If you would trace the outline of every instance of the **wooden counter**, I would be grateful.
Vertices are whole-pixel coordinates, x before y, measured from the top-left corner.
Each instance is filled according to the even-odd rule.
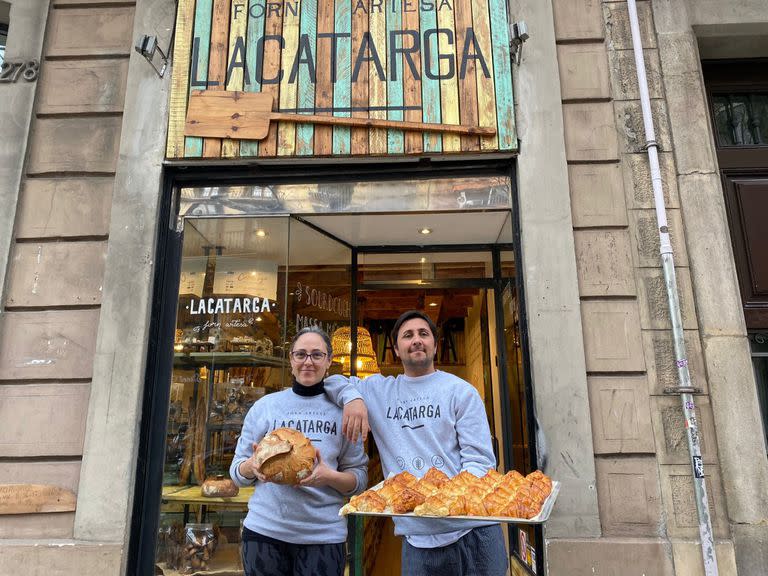
[[[239,494],[234,497],[204,497],[201,493],[201,487],[196,485],[191,486],[164,486],[162,493],[163,502],[176,502],[184,504],[197,504],[211,506],[236,508],[245,509],[250,498],[254,491],[254,486],[240,488]]]

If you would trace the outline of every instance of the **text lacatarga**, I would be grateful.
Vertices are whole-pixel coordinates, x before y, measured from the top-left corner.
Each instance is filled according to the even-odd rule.
[[[411,420],[425,418],[440,418],[440,405],[425,405],[413,406],[406,408],[402,406],[388,407],[387,408],[386,418],[396,420]]]
[[[190,299],[189,311],[191,315],[206,314],[252,313],[257,313],[272,312],[275,304],[266,299],[262,299],[258,297],[248,298],[242,298],[230,297],[228,298],[216,298]]]
[[[273,419],[273,429],[284,427],[293,428],[305,434],[318,433],[333,435],[337,435],[337,423],[332,421],[317,419],[298,419],[291,419],[279,421]]]

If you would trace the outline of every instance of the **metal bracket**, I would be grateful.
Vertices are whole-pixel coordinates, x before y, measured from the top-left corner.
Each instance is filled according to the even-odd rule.
[[[158,45],[156,36],[144,35],[140,37],[135,46],[135,50],[143,56],[150,64],[160,78],[162,78],[167,67],[168,63],[168,56]],[[162,65],[159,70],[153,62],[155,51],[159,52]]]
[[[519,65],[521,60],[523,44],[529,37],[527,26],[524,21],[521,21],[510,24],[510,50],[512,57],[512,62]]]
[[[675,386],[670,387],[664,387],[664,394],[672,395],[689,394],[701,394],[702,390],[701,388],[690,386],[691,387]]]

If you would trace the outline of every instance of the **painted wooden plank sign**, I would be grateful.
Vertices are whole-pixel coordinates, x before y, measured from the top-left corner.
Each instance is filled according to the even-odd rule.
[[[169,158],[214,158],[294,156],[330,156],[512,151],[517,150],[506,1],[496,0],[179,0],[172,75],[167,154]],[[265,93],[274,104],[266,132],[257,139],[239,139],[224,130],[225,138],[189,130],[187,112],[193,91],[226,91],[230,93]],[[453,125],[487,130],[412,130],[417,125]],[[308,115],[307,122],[296,122],[295,115]],[[340,120],[327,122],[317,119],[323,115]],[[354,122],[358,120],[384,120],[388,123]],[[412,129],[399,129],[408,121]]]

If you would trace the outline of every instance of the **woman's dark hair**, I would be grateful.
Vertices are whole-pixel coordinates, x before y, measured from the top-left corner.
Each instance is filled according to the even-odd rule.
[[[299,330],[293,338],[291,342],[289,351],[292,352],[296,342],[302,335],[310,333],[317,334],[322,338],[326,345],[328,355],[331,356],[333,355],[331,340],[327,333],[316,325],[311,325]]]
[[[437,341],[437,327],[430,317],[423,312],[418,310],[410,310],[403,313],[396,321],[391,333],[391,337],[394,345],[397,345],[397,339],[400,327],[407,321],[414,318],[419,318],[425,321],[428,325],[431,331],[433,338]]]

